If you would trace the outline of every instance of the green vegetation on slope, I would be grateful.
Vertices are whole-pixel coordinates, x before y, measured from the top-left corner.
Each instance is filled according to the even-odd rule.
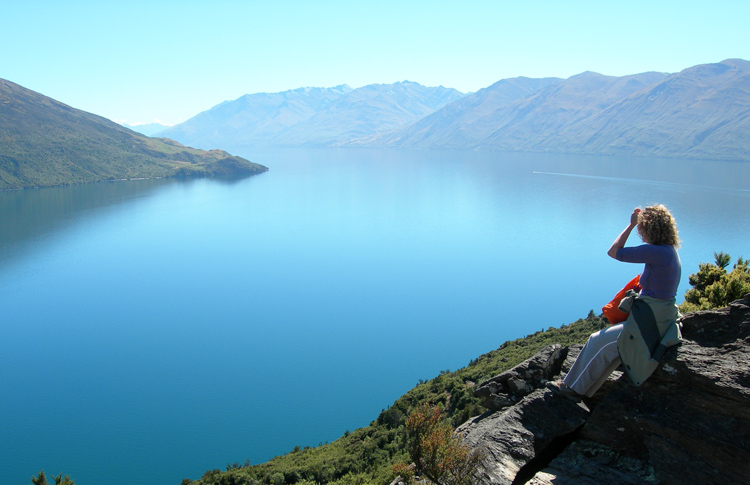
[[[74,184],[110,180],[180,176],[199,176],[241,174],[246,175],[264,172],[267,168],[219,150],[206,151],[190,148],[168,139],[149,138],[103,118],[71,107],[8,81],[0,79],[0,190]]]
[[[679,307],[681,312],[686,313],[692,311],[723,307],[750,292],[750,262],[739,257],[731,272],[727,272],[726,267],[732,262],[729,254],[720,252],[714,254],[715,263],[700,263],[698,272],[689,276],[689,283],[693,287],[685,292],[685,300]]]
[[[608,321],[590,311],[588,317],[565,326],[540,331],[521,339],[505,342],[496,350],[485,354],[455,372],[445,371],[435,378],[419,384],[399,399],[368,426],[349,433],[332,443],[313,448],[296,448],[289,453],[258,465],[228,465],[225,472],[217,469],[208,471],[197,481],[184,480],[182,485],[283,485],[287,484],[310,485],[342,485],[389,484],[394,478],[393,465],[410,461],[406,423],[411,414],[425,405],[438,405],[442,410],[455,428],[472,417],[486,412],[473,393],[474,386],[519,364],[547,345],[558,343],[564,346],[585,343],[590,334],[608,326]],[[740,257],[730,273],[725,270],[731,260],[729,254],[714,253],[715,263],[700,263],[698,273],[689,276],[691,287],[685,294],[685,302],[679,307],[682,312],[726,306],[730,302],[750,292],[750,270],[747,262]]]
[[[375,484],[387,484],[395,477],[391,465],[409,460],[405,425],[409,415],[423,403],[435,404],[443,408],[453,426],[457,426],[474,416],[486,412],[473,393],[474,385],[515,366],[533,355],[544,346],[556,343],[567,345],[585,342],[590,334],[605,327],[607,321],[591,312],[587,318],[559,328],[551,328],[501,345],[499,349],[480,356],[466,367],[454,372],[444,371],[436,378],[420,383],[385,410],[368,426],[354,431],[331,443],[314,448],[296,448],[288,454],[277,457],[263,464],[251,466],[228,465],[226,471],[209,470],[197,481],[184,480],[184,484],[191,483],[195,485],[316,484],[348,485]]]

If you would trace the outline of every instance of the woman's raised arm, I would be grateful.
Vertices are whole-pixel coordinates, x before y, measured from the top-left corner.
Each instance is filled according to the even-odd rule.
[[[612,244],[610,248],[607,253],[611,257],[616,259],[616,254],[619,249],[624,247],[631,232],[637,226],[638,220],[638,216],[641,210],[640,208],[635,208],[632,213],[630,219],[630,223],[615,240]]]

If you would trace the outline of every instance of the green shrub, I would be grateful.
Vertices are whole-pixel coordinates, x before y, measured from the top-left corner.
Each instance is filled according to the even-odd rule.
[[[69,475],[64,475],[60,474],[52,477],[56,485],[75,485],[73,480],[71,480]],[[32,477],[31,480],[32,484],[37,485],[48,485],[47,479],[44,471],[42,469],[36,477]]]
[[[420,473],[437,485],[470,485],[473,481],[473,475],[481,459],[480,451],[462,444],[461,439],[453,433],[453,429],[443,418],[441,410],[436,406],[424,403],[411,414],[406,423],[406,429],[408,440],[407,448],[412,461],[416,467],[404,464],[398,464],[393,467],[393,471],[412,483],[416,483],[415,473]]]
[[[750,273],[749,262],[740,257],[731,272],[727,273],[726,268],[731,260],[728,254],[721,252],[714,253],[715,263],[700,263],[698,272],[689,276],[689,282],[692,287],[684,295],[685,301],[678,307],[682,313],[705,309],[720,308],[726,306],[731,302],[742,297],[750,292]]]

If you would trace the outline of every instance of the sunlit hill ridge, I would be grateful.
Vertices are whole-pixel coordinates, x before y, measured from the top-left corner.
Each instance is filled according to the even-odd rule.
[[[261,173],[267,168],[220,150],[200,150],[185,146],[171,140],[147,137],[99,116],[76,109],[6,80],[0,79],[0,190],[61,185],[123,179],[180,176],[187,177]]]

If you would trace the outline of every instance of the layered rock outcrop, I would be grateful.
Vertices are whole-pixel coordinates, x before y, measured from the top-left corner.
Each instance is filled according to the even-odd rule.
[[[476,481],[483,484],[582,484],[699,483],[703,484],[750,483],[750,294],[724,308],[693,313],[682,318],[684,343],[668,351],[655,373],[640,387],[636,387],[621,373],[615,372],[593,398],[576,404],[545,389],[545,383],[566,373],[580,351],[580,345],[567,348],[551,345],[515,368],[481,384],[476,391],[490,410],[458,428],[466,444],[483,450],[484,456]]]

